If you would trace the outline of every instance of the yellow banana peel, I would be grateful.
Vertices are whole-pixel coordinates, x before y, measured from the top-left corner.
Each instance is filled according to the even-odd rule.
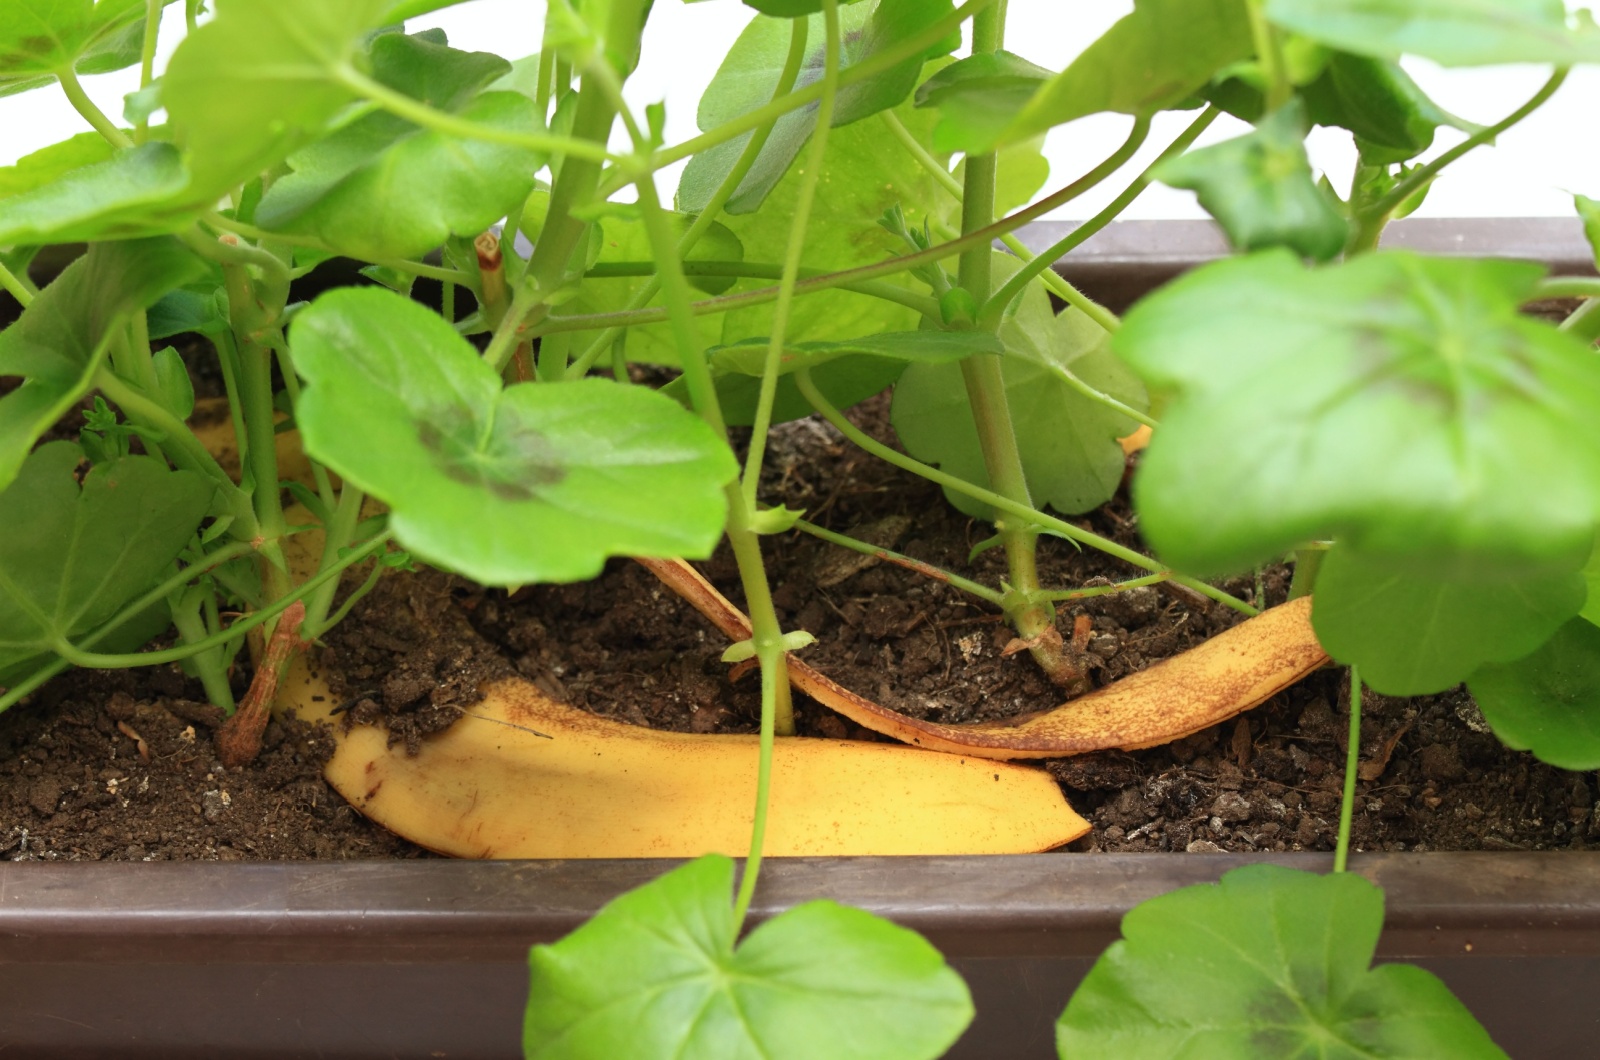
[[[1329,661],[1311,627],[1310,596],[1265,611],[1187,651],[1053,709],[996,722],[953,726],[920,720],[896,712],[845,689],[792,655],[789,662],[791,682],[808,695],[866,728],[920,747],[997,760],[1059,757],[1109,749],[1137,749],[1170,742],[1216,724],[1261,703]],[[735,641],[751,637],[748,619],[692,567],[681,560],[638,560]]]
[[[619,723],[555,702],[522,678],[505,679],[485,687],[485,698],[449,729],[426,740],[416,757],[388,744],[387,732],[373,726],[342,729],[331,690],[303,655],[279,684],[278,706],[333,725],[337,748],[325,771],[328,781],[358,810],[399,835],[439,853],[476,858],[694,857],[707,852],[744,855],[750,839],[759,748],[755,736],[679,734]],[[1049,850],[1083,835],[1090,826],[1072,810],[1049,775],[1037,769],[883,743],[788,737],[776,744],[765,852],[772,856],[1021,853]],[[315,569],[321,535],[307,532],[286,541],[289,562],[301,577]],[[309,515],[292,513],[290,523],[308,521]]]

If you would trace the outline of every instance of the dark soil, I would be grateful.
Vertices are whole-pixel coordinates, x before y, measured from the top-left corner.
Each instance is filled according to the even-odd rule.
[[[344,665],[338,652],[357,653],[344,692],[398,689],[366,697],[365,713],[411,744],[454,714],[427,694],[428,682],[408,684],[407,673],[437,673],[440,659],[481,668],[484,642],[554,698],[637,725],[706,733],[754,732],[760,711],[756,678],[719,662],[727,639],[641,567],[617,560],[595,584],[530,587],[510,596],[433,573],[387,581],[333,638],[332,670]],[[1348,733],[1348,684],[1341,672],[1327,669],[1237,719],[1165,747],[1130,753],[1110,752],[1044,763],[1095,830],[1073,848],[1094,851],[1330,850],[1335,839]],[[938,581],[793,533],[767,540],[774,595],[787,628],[805,628],[819,639],[804,658],[843,684],[908,714],[945,722],[978,721],[1053,707],[1062,700],[1025,654],[1001,657],[1010,633],[989,608]],[[1366,694],[1353,844],[1366,850],[1583,849],[1600,840],[1592,778],[1551,768],[1496,741],[1464,689],[1404,701]],[[994,584],[1004,572],[998,549],[967,562],[968,550],[990,532],[945,504],[937,488],[867,457],[817,420],[778,427],[763,499],[807,510],[807,519]],[[1080,612],[1092,618],[1091,677],[1099,686],[1176,653],[1241,620],[1239,613],[1175,587],[1148,587],[1062,606],[1063,628]],[[1050,586],[1074,587],[1142,573],[1104,555],[1046,538],[1041,547],[1041,577]],[[801,735],[882,739],[801,696],[795,706]],[[1137,546],[1136,519],[1122,495],[1080,525]],[[731,599],[742,600],[732,558],[721,552],[700,568]],[[866,429],[889,439],[884,402],[875,400],[852,413]],[[1280,567],[1263,572],[1267,604],[1283,602],[1290,572]],[[1246,600],[1254,596],[1253,579],[1236,579],[1223,587]],[[454,600],[454,608],[418,607],[419,597]],[[424,656],[417,655],[429,622],[439,627]]]

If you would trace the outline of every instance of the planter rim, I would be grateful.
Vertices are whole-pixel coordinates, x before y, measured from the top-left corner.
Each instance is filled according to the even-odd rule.
[[[209,954],[259,961],[359,961],[399,954],[436,960],[520,959],[529,943],[555,940],[577,926],[611,898],[682,862],[658,860],[488,861],[423,860],[330,862],[0,863],[0,962],[193,960]],[[1143,900],[1189,884],[1213,882],[1230,869],[1261,862],[1325,873],[1332,862],[1329,854],[1234,855],[1137,853],[943,857],[779,858],[766,861],[752,913],[759,921],[805,900],[823,897],[858,906],[919,930],[949,956],[1092,957],[1117,936],[1121,915]],[[1474,954],[1546,955],[1600,952],[1600,856],[1551,851],[1354,854],[1351,868],[1385,888],[1388,908],[1380,956],[1416,957]]]

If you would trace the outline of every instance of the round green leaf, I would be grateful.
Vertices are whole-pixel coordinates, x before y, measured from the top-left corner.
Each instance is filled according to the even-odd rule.
[[[1032,284],[998,333],[1007,355],[1002,363],[1008,403],[1032,498],[1067,513],[1087,512],[1113,496],[1125,471],[1125,454],[1116,440],[1136,430],[1136,422],[1089,399],[1061,379],[1057,369],[1065,369],[1089,385],[1136,408],[1146,407],[1146,393],[1134,375],[1109,352],[1106,332],[1074,308],[1055,315],[1043,286]],[[913,364],[896,383],[891,420],[908,453],[975,484],[987,487],[989,477],[959,364]],[[968,496],[946,489],[946,497],[961,511],[984,518],[993,514]],[[995,276],[998,283],[1016,272],[1016,259],[996,254]]]
[[[1319,641],[1336,661],[1360,667],[1363,679],[1381,693],[1399,696],[1431,694],[1456,686],[1483,663],[1503,663],[1531,653],[1583,605],[1586,589],[1583,577],[1574,570],[1506,579],[1464,571],[1454,576],[1428,576],[1370,558],[1342,545],[1329,552],[1317,577],[1313,622]]]
[[[1123,937],[1097,960],[1056,1025],[1061,1058],[1114,1057],[1118,1060],[1169,1060],[1176,1057],[1315,1057],[1321,1060],[1486,1060],[1505,1056],[1447,987],[1428,971],[1404,963],[1370,967],[1383,919],[1383,892],[1361,877],[1347,873],[1319,876],[1275,866],[1259,865],[1230,870],[1218,883],[1188,887],[1135,906],[1122,920]]]
[[[151,142],[118,153],[105,160],[77,167],[48,182],[0,201],[0,246],[93,240],[176,231],[204,211],[206,203],[190,201],[185,193],[189,182],[177,149],[169,143]]]
[[[290,335],[295,364],[309,383],[296,412],[307,452],[390,506],[395,535],[415,555],[490,585],[572,581],[595,577],[610,555],[704,557],[711,553],[725,523],[723,485],[737,473],[732,454],[708,426],[660,393],[597,379],[503,387],[497,375],[452,327],[427,309],[385,289],[346,287],[323,296],[296,317]]]
[[[942,115],[933,135],[934,146],[941,151],[979,155],[989,153],[1008,126],[1052,73],[1007,51],[976,53],[939,70],[919,87],[914,98],[916,107],[936,106]]]
[[[1370,555],[1405,559],[1419,575],[1455,569],[1470,556],[1474,574],[1500,577],[1578,567],[1589,553],[1600,507],[1600,363],[1572,336],[1518,313],[1542,270],[1517,262],[1430,258],[1402,252],[1375,252],[1338,265],[1309,271],[1284,250],[1221,261],[1196,271],[1141,301],[1127,316],[1113,347],[1154,386],[1174,392],[1133,487],[1146,537],[1168,562],[1199,576],[1231,573],[1268,560],[1308,539],[1336,536]]]
[[[59,69],[70,68],[85,75],[114,71],[139,61],[147,6],[144,0],[5,0],[0,3],[0,95],[7,95],[51,82]],[[174,0],[162,0],[163,7]]]
[[[524,1021],[524,1055],[532,1060],[674,1060],[695,1057],[744,1060],[928,1060],[943,1055],[973,1017],[967,987],[933,947],[915,933],[863,912],[828,901],[807,902],[757,927],[736,947],[737,926],[731,907],[733,864],[727,857],[707,855],[610,902],[595,917],[560,942],[532,949],[530,998]]]
[[[1530,751],[1541,760],[1567,770],[1592,770],[1600,768],[1600,629],[1587,619],[1577,618],[1564,624],[1538,651],[1512,662],[1485,665],[1470,677],[1467,685],[1484,716],[1502,742],[1515,749]]]

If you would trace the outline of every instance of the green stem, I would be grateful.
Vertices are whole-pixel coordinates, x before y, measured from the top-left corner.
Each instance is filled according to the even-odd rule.
[[[1568,74],[1568,68],[1562,67],[1556,69],[1541,89],[1522,106],[1498,123],[1480,130],[1427,164],[1414,171],[1385,196],[1361,210],[1360,217],[1386,217],[1419,189],[1436,177],[1442,169],[1479,146],[1493,141],[1501,134],[1520,122],[1540,107],[1560,88]]]
[[[250,541],[259,535],[259,528],[248,496],[237,486],[185,424],[158,402],[144,395],[107,368],[102,368],[95,376],[94,384],[132,420],[140,425],[160,432],[174,463],[180,468],[205,474],[214,481],[225,499],[234,518],[229,534],[240,540]]]
[[[651,160],[651,169],[659,169],[732,139],[744,133],[776,121],[784,115],[820,100],[822,93],[822,83],[817,82],[797,90],[678,145],[655,152]],[[842,71],[837,86],[843,88],[872,77],[921,55],[959,29],[966,20],[995,4],[998,0],[968,0],[963,5],[892,47]]]
[[[35,296],[35,292],[30,289],[30,285],[24,284],[20,278],[6,267],[4,263],[0,263],[0,287],[12,295],[22,308],[26,309]]]
[[[146,0],[145,22],[141,50],[140,79],[140,90],[148,89],[154,78],[154,61],[158,40],[164,0]],[[139,120],[135,128],[135,137],[140,143],[144,142],[148,127],[148,116]]]
[[[377,104],[385,110],[425,128],[456,137],[504,144],[529,150],[565,155],[568,161],[579,159],[595,164],[620,160],[604,148],[604,143],[586,139],[575,128],[573,137],[554,134],[517,132],[469,120],[432,107],[392,89],[349,67],[342,67],[335,72],[335,79],[351,91]]]
[[[1186,150],[1222,113],[1216,106],[1209,106],[1116,199],[1093,218],[1079,226],[1064,238],[1042,252],[1031,262],[1026,264],[984,304],[979,321],[982,327],[1000,320],[1009,305],[1030,281],[1118,217],[1150,184],[1155,167]]]
[[[71,104],[85,120],[111,144],[118,149],[125,149],[133,146],[133,141],[104,114],[88,96],[78,79],[70,64],[55,71],[64,92]]]
[[[824,165],[836,104],[842,42],[837,0],[823,0],[825,36],[823,88],[812,136],[800,178],[771,325],[771,332],[758,394],[742,482],[747,510],[754,511],[788,329],[788,325],[816,192]]]
[[[822,527],[802,519],[795,522],[795,529],[833,544],[888,562],[953,586],[994,606],[1003,608],[1006,602],[1004,594],[939,567]],[[1087,595],[1097,595],[1093,590]]]
[[[1159,426],[1158,421],[1146,414],[1093,387],[1067,368],[1051,360],[1045,365],[1057,378],[1086,398],[1102,406],[1117,412],[1139,423],[1154,429]]]
[[[297,414],[301,398],[301,387],[287,342],[281,330],[275,329],[270,344],[277,359],[292,413]],[[307,460],[319,497],[325,506],[332,508],[336,502],[336,496],[328,472],[321,462],[307,456]]]
[[[54,650],[71,664],[96,669],[123,669],[178,662],[198,652],[231,643],[250,630],[274,619],[292,605],[341,575],[345,569],[368,558],[387,544],[391,535],[386,531],[349,553],[335,566],[316,575],[270,605],[241,618],[226,629],[201,641],[178,648],[149,652],[122,654],[101,654],[84,651],[65,641],[53,645]]]
[[[1295,554],[1295,566],[1287,599],[1291,601],[1313,594],[1316,579],[1326,554],[1326,548],[1298,549]]]
[[[857,446],[891,464],[1043,528],[1052,530],[1071,540],[1088,545],[1140,568],[1167,575],[1172,582],[1183,585],[1246,615],[1256,615],[1259,610],[1219,589],[1192,578],[1175,573],[1159,562],[1115,542],[1033,508],[1018,504],[994,492],[917,461],[871,438],[844,417],[817,389],[807,370],[794,372],[796,385],[811,406]]]
[[[1118,593],[1141,587],[1153,585],[1172,580],[1172,575],[1168,572],[1162,572],[1128,580],[1105,586],[1093,586],[1070,590],[1045,591],[1040,594],[1043,598],[1058,602],[1079,600]]]
[[[1560,324],[1560,330],[1565,331],[1590,344],[1600,338],[1600,297],[1592,297],[1575,310]]]
[[[780,649],[775,653],[758,650],[762,687],[756,799],[750,845],[734,906],[734,922],[742,928],[753,898],[762,862],[770,799],[772,764],[780,701],[788,699],[787,671],[784,652]]]
[[[1355,791],[1358,772],[1360,748],[1360,721],[1362,701],[1362,686],[1358,668],[1353,665],[1350,669],[1351,697],[1347,757],[1333,872],[1346,872],[1351,836]]]
[[[188,661],[196,670],[210,702],[230,715],[234,712],[235,703],[227,674],[227,666],[221,646],[194,653]],[[194,644],[204,641],[209,635],[202,612],[205,600],[213,595],[204,586],[193,586],[185,591],[176,606],[171,609],[173,622],[184,644]]]
[[[272,241],[288,246],[304,248],[332,254],[344,253],[319,239],[303,235],[273,232],[214,213],[206,216],[206,224],[259,242]],[[406,259],[362,256],[361,260],[411,275],[436,280],[443,283],[460,284],[473,288],[470,276],[463,271],[431,265]]]
[[[873,280],[839,285],[836,289],[895,303],[936,318],[940,309],[936,300],[891,283]],[[782,279],[784,272],[783,265],[751,262],[684,261],[682,267],[686,276],[757,278]],[[585,279],[611,279],[655,275],[658,266],[653,262],[609,262],[597,264],[585,274]],[[830,275],[826,270],[801,267],[797,275],[802,279]],[[598,358],[594,343],[584,354],[592,362]],[[619,329],[612,328],[603,334],[614,336]],[[652,297],[659,288],[651,284],[649,293]],[[582,364],[583,357],[573,363]],[[632,302],[641,302],[637,295]]]
[[[1293,93],[1279,39],[1274,28],[1267,20],[1262,10],[1262,0],[1247,0],[1246,7],[1250,21],[1253,41],[1258,61],[1267,82],[1265,101],[1267,113],[1273,113],[1288,103]]]
[[[1136,152],[1148,134],[1149,121],[1142,119],[1136,121],[1126,141],[1110,156],[1087,174],[1034,204],[1012,214],[988,228],[921,251],[856,268],[827,274],[796,284],[796,295],[810,294],[906,272],[957,256],[969,247],[985,245],[1091,190],[1120,168]],[[549,315],[531,334],[538,335],[560,332],[652,324],[670,319],[663,307],[570,316]],[[691,316],[710,315],[765,304],[776,299],[777,288],[771,287],[689,303]]]
[[[775,124],[769,123],[754,130],[735,163],[704,208],[678,242],[677,255],[687,272],[696,265],[686,260],[688,254],[710,228],[740,186],[767,144]],[[789,51],[774,91],[774,98],[781,97],[792,89],[804,61],[809,25],[808,18],[790,19],[791,30]],[[578,376],[585,375],[606,350],[615,350],[622,327],[609,327],[602,330],[572,365],[571,372]],[[652,278],[629,301],[625,311],[641,310],[660,291],[653,262],[647,272]],[[626,372],[618,372],[619,378],[625,378]],[[597,275],[592,269],[588,275]]]
[[[1578,298],[1589,299],[1600,298],[1600,277],[1557,276],[1540,281],[1525,301],[1530,302],[1561,299]]]
[[[325,528],[325,539],[318,572],[327,570],[339,562],[339,553],[350,544],[360,523],[365,493],[347,481],[343,486],[330,525]],[[327,619],[339,584],[336,580],[326,584],[308,599],[306,617],[302,625],[302,638],[308,640],[315,639],[336,623]]]

